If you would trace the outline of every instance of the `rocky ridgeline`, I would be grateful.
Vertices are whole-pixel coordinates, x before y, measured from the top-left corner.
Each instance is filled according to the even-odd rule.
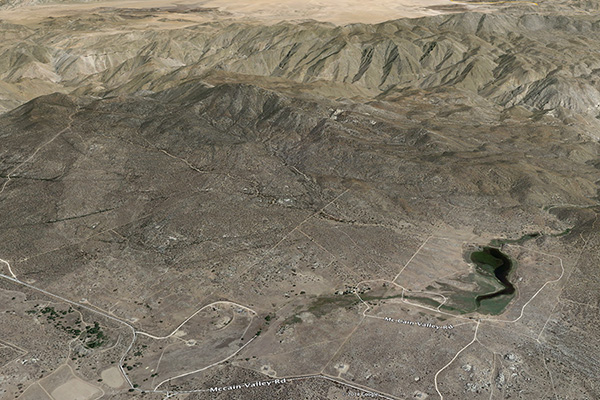
[[[451,87],[484,97],[503,107],[519,105],[544,110],[560,108],[595,116],[600,113],[600,84],[597,79],[600,68],[600,16],[576,14],[567,17],[553,14],[541,15],[528,8],[517,8],[491,14],[473,12],[416,19],[405,19],[374,25],[354,24],[341,27],[315,22],[298,24],[284,23],[267,26],[245,23],[212,23],[177,29],[132,29],[123,33],[126,18],[117,11],[72,19],[62,18],[50,19],[37,28],[6,24],[0,29],[2,42],[0,62],[0,103],[6,110],[39,95],[56,91],[98,95],[159,92],[181,82],[202,80],[246,79],[250,76],[258,76],[271,82],[300,83],[336,98],[340,95],[389,98],[408,89],[434,90]]]

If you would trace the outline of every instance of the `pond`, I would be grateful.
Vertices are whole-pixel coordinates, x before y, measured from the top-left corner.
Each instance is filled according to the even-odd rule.
[[[475,263],[479,272],[488,275],[492,274],[503,287],[499,290],[489,293],[478,295],[475,299],[477,306],[480,307],[483,301],[494,299],[498,299],[503,296],[515,294],[515,287],[508,279],[513,267],[513,263],[508,256],[502,253],[499,249],[491,247],[485,247],[478,251],[472,252],[470,256],[471,261]]]

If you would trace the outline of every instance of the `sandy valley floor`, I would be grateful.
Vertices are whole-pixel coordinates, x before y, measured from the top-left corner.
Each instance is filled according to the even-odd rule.
[[[190,9],[211,8],[227,13],[229,18],[242,19],[255,19],[273,23],[285,20],[294,20],[313,19],[338,24],[359,23],[377,23],[404,17],[419,17],[436,14],[464,7],[463,5],[446,0],[343,0],[339,1],[329,0],[215,0],[197,1],[183,0],[179,1],[165,0],[131,0],[127,1],[106,1],[82,3],[60,2],[41,4],[33,3],[16,8],[0,11],[0,19],[22,23],[27,20],[32,22],[50,16],[61,16],[86,12],[104,8],[119,8],[142,9],[159,8],[169,10],[173,17],[180,13],[172,11],[183,11],[186,15],[186,19],[203,20],[214,18],[214,14],[189,12]]]

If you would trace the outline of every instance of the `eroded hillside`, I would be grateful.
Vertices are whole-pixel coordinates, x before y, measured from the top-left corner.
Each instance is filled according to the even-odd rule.
[[[547,110],[565,109],[595,117],[600,113],[600,85],[596,76],[600,66],[599,52],[595,50],[600,42],[600,23],[596,16],[576,13],[567,17],[557,12],[540,14],[535,7],[492,13],[470,12],[388,22],[377,25],[355,24],[341,27],[317,22],[284,23],[266,26],[243,22],[210,22],[194,25],[169,20],[150,25],[142,24],[161,12],[151,10],[117,10],[99,11],[90,15],[54,18],[32,27],[4,23],[2,27],[1,69],[3,106],[8,109],[42,93],[61,92],[102,96],[146,91],[157,92],[179,83],[198,80],[216,83],[259,76],[261,85],[275,87],[283,82],[297,83],[332,98],[341,96],[386,97],[407,89],[433,90],[448,86],[475,94],[504,107],[521,105],[530,109]]]
[[[1,22],[0,88],[5,112],[0,115],[0,397],[24,400],[93,399],[340,399],[348,397],[470,399],[592,399],[600,397],[598,340],[600,171],[598,54],[600,19],[587,2],[463,5],[442,16],[340,26],[316,21],[270,23],[233,17],[220,9],[100,9],[21,23]]]

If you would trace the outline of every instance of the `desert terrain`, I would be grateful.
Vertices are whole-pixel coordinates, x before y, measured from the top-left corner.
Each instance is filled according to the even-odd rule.
[[[207,12],[211,11],[219,13],[221,19],[229,19],[255,21],[263,23],[274,23],[285,21],[315,20],[337,24],[362,23],[380,23],[391,19],[419,17],[438,14],[460,8],[460,4],[469,4],[457,1],[453,4],[450,0],[403,0],[397,1],[387,0],[366,2],[355,0],[332,1],[328,0],[285,0],[281,1],[267,0],[244,1],[240,0],[186,0],[174,2],[168,0],[88,1],[84,2],[58,1],[24,1],[14,2],[9,0],[0,5],[3,18],[21,23],[36,21],[49,17],[72,16],[102,10],[119,8],[133,10],[163,10],[180,17],[183,13],[197,21],[206,20],[207,16],[191,16],[190,10]]]
[[[600,214],[600,21],[598,5],[583,1],[458,3],[440,0],[363,3],[239,1],[170,2],[0,2],[0,385],[0,398],[29,400],[172,399],[346,399],[353,396],[392,399],[599,399],[597,372],[600,368],[599,322]]]

